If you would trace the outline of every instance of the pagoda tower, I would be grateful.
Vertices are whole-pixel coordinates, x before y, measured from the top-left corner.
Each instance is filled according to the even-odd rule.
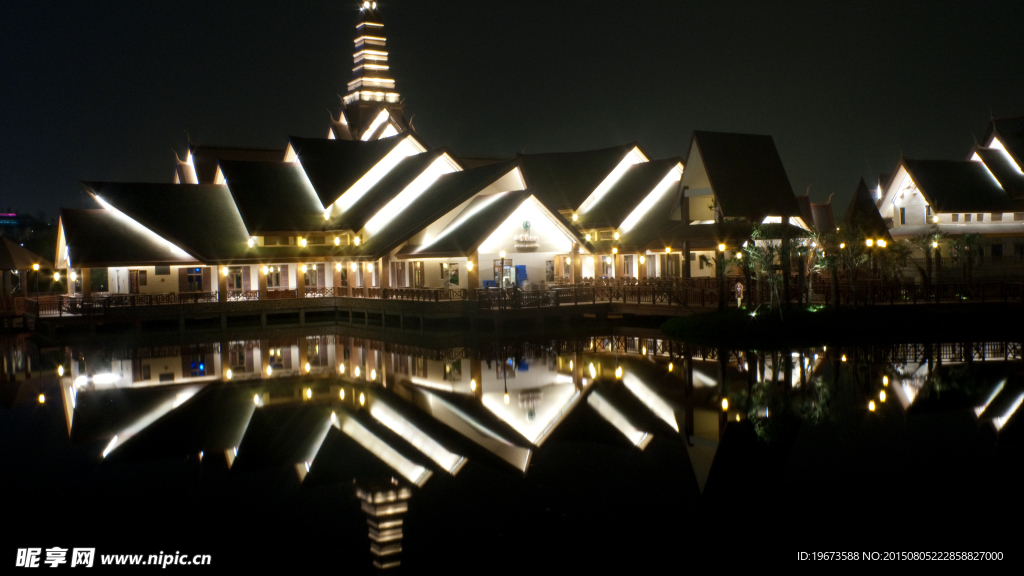
[[[342,108],[337,118],[332,118],[328,138],[366,141],[395,135],[410,130],[403,115],[403,105],[399,94],[395,88],[395,81],[390,74],[383,22],[376,2],[364,1],[360,7],[360,18],[356,28],[357,32],[354,40],[353,67],[353,78],[348,84],[348,91],[343,98]]]

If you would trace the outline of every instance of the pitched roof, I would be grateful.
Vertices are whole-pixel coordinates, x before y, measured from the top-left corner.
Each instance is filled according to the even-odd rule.
[[[2,243],[0,243],[0,270],[28,270],[32,269],[33,264],[39,264],[41,268],[48,269],[53,269],[53,265],[44,258],[24,248],[18,244],[6,238],[2,238]]]
[[[994,119],[991,120],[986,137],[986,141],[993,133],[997,134],[1000,141],[1009,154],[1012,156],[1018,165],[1024,168],[1024,116],[1017,117]]]
[[[100,209],[87,210],[77,209],[61,209],[60,219],[72,267],[103,267],[129,265],[169,265],[195,262],[194,258],[173,250],[165,243],[134,226],[112,211]]]
[[[246,228],[250,233],[303,231],[318,230],[324,228],[323,208],[301,167],[293,163],[229,161],[219,162],[228,187]]]
[[[193,164],[199,183],[214,183],[219,160],[259,161],[278,162],[283,161],[284,149],[246,148],[236,147],[202,146],[190,146]]]
[[[801,218],[809,225],[813,223],[813,210],[808,193],[802,196],[794,196],[799,208]]]
[[[827,232],[836,229],[834,214],[830,202],[820,204],[811,204],[811,209],[813,216],[813,226],[820,232]],[[812,222],[805,222],[810,225]]]
[[[332,228],[356,230],[361,230],[372,217],[397,196],[427,169],[431,164],[445,153],[445,149],[438,149],[427,152],[410,156],[404,158],[371,188],[342,213],[331,220]]]
[[[843,226],[863,231],[866,235],[881,236],[891,239],[886,224],[879,211],[871,194],[862,178],[861,178],[845,214],[843,220]]]
[[[782,162],[771,136],[714,132],[695,131],[691,144],[697,146],[713,191],[725,217],[744,217],[760,223],[766,216],[799,216],[800,212]]]
[[[938,212],[998,212],[1011,210],[1011,198],[1001,187],[983,163],[973,161],[921,160],[903,159],[902,163],[918,188],[924,195],[934,210]]]
[[[594,204],[579,216],[579,220],[574,224],[578,227],[597,228],[607,227],[618,228],[630,214],[662,181],[676,165],[682,163],[681,158],[668,158],[629,166],[622,176],[605,194],[598,203]],[[667,212],[656,215],[660,218],[667,218]]]
[[[317,139],[290,137],[290,143],[323,206],[330,206],[346,191],[368,172],[400,143],[407,138],[408,133],[396,136],[370,141],[331,139]]]
[[[1004,189],[1014,197],[1024,196],[1024,175],[1017,171],[1008,157],[998,150],[991,148],[985,148],[977,147],[974,151]]]
[[[554,211],[565,209],[576,210],[636,145],[635,142],[613,147],[589,151],[534,154],[521,154],[517,156],[522,162],[524,176],[528,186],[539,200]]]
[[[230,257],[246,245],[249,236],[227,187],[221,185],[201,184],[105,183],[83,183],[87,190],[137,222],[200,260],[216,260]]]
[[[468,200],[499,178],[507,174],[518,166],[518,161],[508,161],[498,164],[489,164],[468,170],[442,175],[433,185],[396,215],[392,220],[363,243],[360,252],[367,255],[378,257],[392,250],[428,225]]]
[[[436,257],[455,256],[463,256],[471,253],[524,202],[530,197],[531,193],[527,190],[481,195],[474,198],[460,214],[454,218],[432,242],[424,246],[407,245],[401,249],[398,256]]]

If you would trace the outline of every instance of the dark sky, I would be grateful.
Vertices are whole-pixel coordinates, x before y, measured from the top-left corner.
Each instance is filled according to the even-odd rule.
[[[990,116],[1024,115],[1024,53],[1019,44],[1024,2],[787,2],[688,2],[381,0],[393,73],[417,129],[430,145],[446,145],[457,153],[497,155],[596,148],[637,140],[654,158],[685,154],[692,129],[773,134],[794,189],[820,202],[834,192],[838,215],[842,215],[858,179],[893,169],[901,151],[910,158],[964,158]],[[201,144],[284,147],[288,135],[322,136],[351,75],[352,42],[358,3],[350,0],[213,2],[51,1],[18,0],[0,5],[0,207],[55,216],[58,208],[88,206],[78,180],[170,181],[175,149],[184,150],[187,134]]]

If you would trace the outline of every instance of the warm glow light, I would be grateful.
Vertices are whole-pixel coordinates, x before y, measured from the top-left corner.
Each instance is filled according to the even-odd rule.
[[[666,247],[666,250],[665,250],[667,254],[670,253],[671,253],[671,247]]]
[[[307,265],[303,264],[300,268],[303,273],[307,272]]]
[[[233,372],[230,368],[226,370],[225,375],[226,379],[230,380],[233,376]]]
[[[342,264],[340,263],[336,263],[335,268],[338,272],[342,271]]]
[[[32,270],[37,271],[40,269],[40,265],[38,264],[33,264],[32,266]]]
[[[938,243],[937,241],[933,241],[932,244],[932,248],[938,248]]]
[[[253,247],[255,246],[255,239],[253,238],[249,238],[247,242],[248,247],[252,248]]]
[[[339,372],[340,374],[344,374],[345,372],[345,366],[343,363],[339,365]]]
[[[845,354],[841,356],[841,360],[844,362],[848,361],[847,360],[847,358]]]
[[[622,376],[622,370],[621,366],[616,368],[615,373],[616,378],[621,378]]]
[[[618,250],[617,248],[613,247],[612,252],[613,254],[617,254]]]
[[[620,234],[619,232],[615,232],[613,235],[614,240],[619,240],[620,238]]]
[[[457,171],[457,165],[446,155],[442,154],[430,164],[427,168],[381,209],[367,222],[364,227],[367,233],[371,235],[376,233],[394,219],[402,210],[410,205],[438,180],[442,176]]]
[[[467,270],[471,272],[472,271],[474,266],[472,261],[467,261]]]
[[[371,369],[370,376],[370,380],[373,381],[376,379],[377,375],[376,371],[375,369]]]
[[[307,245],[307,239],[299,237],[298,242],[299,246],[305,248]]]
[[[367,261],[366,266],[367,271],[372,271],[373,269],[373,263]]]
[[[254,394],[253,401],[255,405],[259,405],[259,396],[258,394]]]
[[[569,362],[569,369],[572,370],[573,370],[574,366],[574,363],[571,359]]]
[[[312,396],[312,389],[307,387],[305,390],[305,395],[307,399],[311,398]]]
[[[888,376],[886,375],[884,375],[882,380],[883,386],[888,386],[889,382]]]
[[[873,239],[869,238],[865,240],[865,242],[867,247],[872,247],[874,242]]]
[[[718,246],[718,250],[721,252],[724,252],[726,248],[725,244],[720,243]]]
[[[585,236],[585,240],[590,241],[591,239],[591,235],[592,234],[588,233]]]
[[[340,237],[336,236],[334,238],[334,245],[336,246],[340,246]]]
[[[324,218],[325,220],[329,220],[330,216],[329,211],[325,211],[324,214]]]
[[[353,262],[351,265],[351,268],[352,272],[357,272],[358,268],[357,263]]]
[[[878,245],[880,248],[884,248],[887,246],[887,242],[884,240],[880,239],[879,241],[878,239]]]
[[[266,370],[266,374],[269,376],[273,375],[272,374],[272,366],[267,366]]]
[[[59,365],[57,369],[58,376],[62,376],[61,377],[64,375],[64,369],[62,365]]]
[[[345,391],[343,387],[339,392],[339,398],[342,400],[346,399],[345,398]]]
[[[270,271],[268,266],[263,266],[262,269],[262,273],[266,276],[269,272]]]
[[[508,393],[506,392],[503,397],[504,404],[508,405],[510,402],[510,398]]]
[[[578,221],[578,214],[574,213],[572,216],[572,221],[574,222]]]
[[[721,406],[723,411],[728,411],[729,405],[728,399],[727,398],[723,398],[721,402]]]
[[[59,281],[60,279],[60,272],[58,271],[54,273],[54,277],[53,275],[55,281]]]
[[[845,249],[845,243],[842,243],[839,245],[840,249]]]
[[[353,375],[358,378],[360,375],[361,371],[360,367],[357,366],[353,368]]]
[[[587,259],[587,263],[592,266],[594,263],[594,258],[592,257],[588,257]]]
[[[69,277],[71,281],[76,281],[78,276],[75,270],[71,270],[69,273]]]
[[[306,362],[304,366],[306,372],[310,372],[311,370],[311,366],[309,362]]]
[[[353,242],[355,246],[359,246],[361,241],[361,237],[360,236],[356,236],[353,238]]]
[[[359,396],[359,402],[361,406],[365,405],[365,397],[364,393],[361,392]]]
[[[506,257],[506,251],[502,250],[499,254],[500,258],[503,259]]]
[[[640,264],[644,264],[646,260],[645,256],[643,255],[642,254],[639,258],[639,262]]]
[[[596,378],[597,373],[595,365],[591,362],[589,366],[589,371],[592,379]]]
[[[570,265],[571,263],[571,259],[570,257],[566,257],[565,259],[565,263],[566,265]]]
[[[45,403],[45,395],[43,394],[39,394],[38,398],[38,402],[41,404]]]
[[[934,215],[932,219],[933,223],[938,223],[939,221],[939,217]]]
[[[607,193],[621,178],[632,165],[640,163],[647,162],[647,160],[639,150],[638,148],[633,148],[623,159],[586,199],[579,207],[580,213],[585,213],[594,206],[598,204]]]
[[[475,393],[477,386],[477,384],[475,379],[471,379],[470,384],[471,391],[474,391]]]
[[[874,411],[875,411],[876,406],[874,401],[873,400],[868,402],[868,410],[873,412]]]
[[[671,372],[672,372],[674,368],[674,364],[670,362],[668,366],[668,371]]]
[[[225,266],[224,268],[223,266],[221,271],[223,276],[227,277],[229,274],[229,269]]]
[[[886,393],[883,389],[879,394],[879,400],[884,403],[886,400]]]

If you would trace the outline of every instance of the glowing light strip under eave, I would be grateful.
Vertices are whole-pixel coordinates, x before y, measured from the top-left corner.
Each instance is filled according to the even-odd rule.
[[[390,117],[390,113],[384,108],[377,116],[361,137],[361,140],[365,141],[369,141],[371,136],[376,132],[377,128]]]
[[[625,233],[629,232],[650,209],[667,193],[672,189],[671,184],[678,182],[681,178],[681,174],[674,168],[643,200],[627,217],[622,223],[619,228],[620,232]]]
[[[647,160],[639,150],[638,148],[634,147],[590,195],[586,198],[577,211],[582,214],[598,203],[606,194],[621,178],[629,167],[636,164],[647,162]]]
[[[336,208],[337,213],[343,213],[351,207],[392,170],[404,158],[418,154],[424,151],[411,136],[407,136],[404,140],[397,145],[369,171],[346,191],[337,201],[332,204],[332,208]]]
[[[375,233],[393,220],[403,209],[409,206],[435,183],[440,176],[458,171],[454,163],[447,155],[443,154],[435,160],[403,190],[389,202],[366,223],[365,229],[370,235]]]
[[[130,225],[136,227],[138,232],[151,236],[151,240],[156,240],[165,243],[170,247],[172,252],[176,252],[184,257],[193,258],[191,255],[173,243],[159,235],[125,214],[104,200],[97,194],[92,195],[102,207],[110,212]]]
[[[1024,391],[1018,395],[1014,402],[1004,414],[993,419],[993,423],[997,430],[1000,430],[1010,419],[1024,401]]]
[[[462,456],[449,451],[436,441],[389,407],[378,400],[371,402],[370,413],[372,417],[407,441],[418,450],[440,466],[450,474],[455,476],[467,460]]]
[[[975,152],[972,156],[971,160],[980,163],[992,180],[998,187],[1003,188],[1001,184],[984,162],[979,155]]]
[[[419,248],[416,252],[421,252],[436,243],[440,239],[445,237],[478,213],[488,207],[499,199],[505,196],[508,192],[494,193],[479,203],[477,207],[473,208],[471,212],[460,214],[456,219],[451,222],[436,236],[427,243]]]
[[[668,403],[664,401],[661,397],[638,378],[628,372],[624,372],[622,380],[625,387],[637,397],[653,413],[678,432],[679,428],[675,418],[674,411]]]
[[[382,132],[378,139],[382,139],[398,135],[399,133],[392,124],[388,124]]]
[[[104,458],[117,447],[136,434],[149,426],[184,403],[196,394],[204,386],[195,386],[179,390],[173,399],[169,398],[152,410],[118,433],[104,451],[103,456]]]
[[[1003,379],[993,390],[990,394],[985,401],[982,406],[973,408],[977,416],[980,417],[981,415],[988,407],[995,398],[1003,389],[1006,383],[1006,379]]]
[[[1014,159],[1005,148],[999,140],[994,136],[992,140],[989,147],[1000,150],[1006,157],[1018,172],[1019,173],[1024,174],[1024,172]]]
[[[420,488],[433,473],[424,467],[408,459],[352,418],[346,415],[338,415],[338,421],[335,426],[411,482]]]
[[[633,426],[629,422],[624,415],[595,390],[589,396],[587,402],[601,417],[611,424],[617,429],[633,444],[643,450],[652,438],[649,433],[638,429]]]
[[[294,163],[299,169],[308,192],[315,200],[316,204],[320,207],[320,211],[324,213],[325,209],[320,198],[308,177],[301,163],[300,159],[296,156]]]

